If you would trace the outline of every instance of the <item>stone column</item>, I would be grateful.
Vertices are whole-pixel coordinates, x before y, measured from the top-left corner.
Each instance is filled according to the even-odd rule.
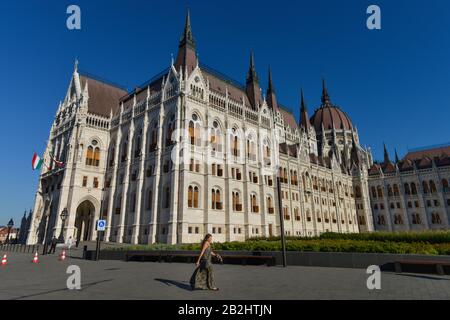
[[[112,224],[114,208],[115,199],[117,195],[117,177],[119,169],[118,167],[121,141],[122,137],[122,132],[121,126],[120,122],[118,126],[113,157],[113,165],[111,181],[109,191],[110,189],[107,207],[107,225],[105,233],[105,241],[110,241],[111,234],[112,228]]]
[[[124,173],[125,173],[124,180],[121,205],[120,221],[118,233],[118,243],[124,243],[125,227],[125,219],[127,212],[128,196],[128,192],[130,184],[130,171],[132,155],[132,147],[133,143],[132,142],[134,138],[134,120],[131,116],[129,132],[128,135],[128,143],[127,158]]]
[[[139,244],[139,239],[141,220],[141,216],[145,211],[142,200],[143,194],[145,194],[145,187],[144,183],[145,171],[145,165],[147,157],[147,152],[145,152],[146,148],[145,149],[147,139],[149,123],[148,117],[148,113],[149,112],[145,111],[143,131],[141,145],[141,157],[139,165],[139,174],[137,184],[136,192],[137,202],[135,208],[135,213],[133,221],[133,227],[131,243],[135,244]]]

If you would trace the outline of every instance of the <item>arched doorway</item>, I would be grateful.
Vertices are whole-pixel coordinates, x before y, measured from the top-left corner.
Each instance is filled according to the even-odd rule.
[[[79,205],[76,212],[75,229],[75,241],[89,241],[90,239],[91,230],[93,226],[93,221],[95,212],[95,208],[91,201],[87,200]]]

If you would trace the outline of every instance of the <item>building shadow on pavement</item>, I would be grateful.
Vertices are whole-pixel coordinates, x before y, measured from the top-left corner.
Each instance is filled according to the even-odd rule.
[[[431,280],[439,280],[450,281],[450,278],[444,278],[435,276],[431,276],[415,274],[410,274],[405,273],[401,274],[396,274],[405,277],[411,277],[424,279]]]
[[[165,279],[154,279],[154,280],[162,283],[168,286],[175,286],[181,289],[189,291],[192,291],[191,288],[190,284],[185,283],[177,281]]]

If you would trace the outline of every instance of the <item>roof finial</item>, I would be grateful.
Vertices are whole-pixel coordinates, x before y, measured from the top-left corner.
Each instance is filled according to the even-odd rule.
[[[273,85],[272,74],[270,66],[269,68],[269,73],[268,88],[268,92],[273,93],[275,93],[275,89]]]
[[[306,103],[305,101],[303,87],[301,90],[301,99],[300,118],[300,124],[303,129],[307,131],[309,131],[310,127],[310,122],[307,111]]]
[[[188,8],[187,10],[185,24],[184,33],[183,31],[183,36],[180,42],[180,47],[184,45],[185,44],[187,44],[195,48],[195,42],[192,31],[190,17],[190,12]]]
[[[389,163],[390,161],[390,160],[387,148],[385,142],[384,145],[384,163]]]
[[[330,99],[326,86],[325,80],[326,79],[322,78],[322,105],[329,105],[330,103]]]
[[[78,69],[79,61],[77,57],[75,58],[74,67],[74,72],[78,72]]]
[[[397,154],[397,149],[395,149],[395,162],[398,163],[399,161],[398,152]]]
[[[252,82],[258,82],[258,78],[256,72],[254,60],[254,55],[253,51],[251,51],[250,58],[250,63],[248,72],[247,77],[247,83]]]
[[[307,112],[306,104],[305,101],[303,87],[301,90],[301,112]]]

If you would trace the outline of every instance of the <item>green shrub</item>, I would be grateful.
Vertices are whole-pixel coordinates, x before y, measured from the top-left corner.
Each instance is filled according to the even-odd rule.
[[[388,241],[361,240],[343,239],[291,239],[286,241],[286,248],[288,251],[311,252],[331,252],[376,253],[411,254],[421,254],[432,255],[443,254],[445,255],[450,254],[450,244],[432,244],[418,241],[410,242]],[[254,240],[242,242],[213,243],[214,250],[225,251],[281,251],[281,242],[272,240]],[[112,250],[194,250],[200,250],[200,244],[171,245],[159,244],[153,244],[155,245],[129,246],[110,248]]]
[[[328,239],[343,240],[379,241],[414,243],[419,242],[435,244],[441,244],[450,243],[450,231],[426,231],[422,232],[400,232],[396,233],[390,232],[357,233],[346,234],[338,233],[325,233],[318,237],[287,237],[286,240],[303,240],[307,241]],[[271,241],[280,241],[280,237],[272,237],[268,238],[253,238],[247,241],[258,241],[262,240]]]

